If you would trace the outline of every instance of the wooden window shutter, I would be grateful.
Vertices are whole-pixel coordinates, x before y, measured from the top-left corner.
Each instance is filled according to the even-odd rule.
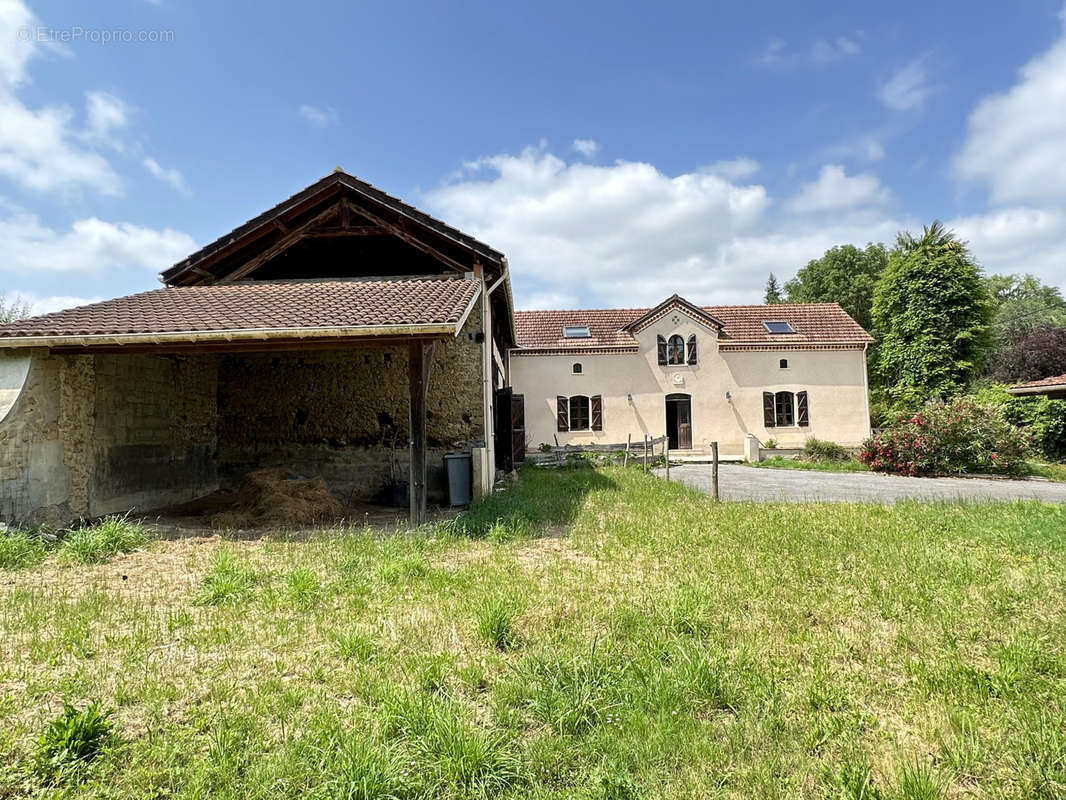
[[[569,403],[568,398],[564,396],[557,396],[557,431],[561,432],[565,432],[569,431],[569,417],[568,413]]]
[[[805,390],[796,394],[797,408],[797,422],[799,426],[809,426],[809,415],[808,394]]]
[[[763,392],[764,427],[771,428],[776,426],[775,401],[775,395],[770,392]]]
[[[602,402],[602,396],[597,395],[590,398],[590,426],[593,431],[602,431],[603,427]]]
[[[697,338],[695,334],[693,334],[688,338],[687,347],[687,362],[689,365],[693,365],[697,364]]]
[[[667,365],[667,344],[666,340],[663,336],[659,335],[657,339],[658,365]]]

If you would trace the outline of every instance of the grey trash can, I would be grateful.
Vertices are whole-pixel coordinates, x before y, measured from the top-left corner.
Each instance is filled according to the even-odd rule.
[[[449,496],[449,502],[451,506],[461,506],[470,504],[472,497],[472,458],[470,453],[451,453],[444,456],[444,460],[448,478]]]

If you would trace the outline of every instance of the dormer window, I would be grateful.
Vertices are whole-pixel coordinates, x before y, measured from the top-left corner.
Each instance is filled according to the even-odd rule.
[[[590,328],[587,326],[563,326],[563,337],[567,339],[586,338],[591,338]]]
[[[797,332],[788,321],[764,321],[763,325],[769,334],[793,334]]]

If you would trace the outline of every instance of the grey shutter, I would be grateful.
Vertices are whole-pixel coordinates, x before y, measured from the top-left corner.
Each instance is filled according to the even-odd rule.
[[[590,398],[590,426],[592,431],[602,431],[603,424],[602,411],[602,396],[597,395]]]
[[[658,364],[661,365],[667,365],[667,346],[666,339],[660,335],[657,338]]]
[[[687,363],[694,366],[697,362],[697,339],[695,334],[693,334],[688,338],[687,349]]]
[[[764,427],[771,428],[776,426],[775,401],[775,397],[773,393],[767,392],[763,392]]]
[[[809,426],[809,415],[808,394],[805,390],[796,394],[797,408],[797,422],[799,426]]]
[[[569,432],[568,398],[563,396],[557,396],[557,431],[562,432]]]

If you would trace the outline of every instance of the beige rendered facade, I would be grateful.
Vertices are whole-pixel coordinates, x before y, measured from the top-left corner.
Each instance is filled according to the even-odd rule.
[[[512,350],[509,375],[515,393],[524,395],[527,445],[534,450],[540,443],[559,444],[615,443],[667,435],[673,448],[701,450],[717,440],[722,456],[741,456],[749,433],[764,443],[773,438],[782,447],[800,446],[811,436],[854,447],[870,435],[865,342],[818,343],[795,340],[803,334],[782,337],[780,342],[745,343],[728,338],[728,330],[712,324],[685,304],[679,302],[630,334],[635,343],[623,353],[595,346],[563,352],[543,347]],[[578,400],[576,426],[559,419],[561,398],[601,398],[592,405],[600,414],[586,426],[582,401]],[[687,344],[683,363],[659,364],[661,341],[677,336]],[[774,320],[788,313],[777,307],[767,307],[766,320]],[[692,428],[678,437],[678,427],[687,421]],[[695,336],[695,359],[688,351]]]

